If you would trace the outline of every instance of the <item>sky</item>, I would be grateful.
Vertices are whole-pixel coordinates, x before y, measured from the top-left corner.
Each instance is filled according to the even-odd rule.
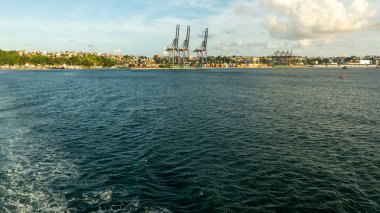
[[[202,43],[205,28],[209,28],[208,55],[228,55],[261,56],[271,55],[278,50],[282,51],[291,50],[297,55],[308,56],[351,56],[380,55],[380,0],[185,0],[32,0],[0,0],[0,50],[55,51],[77,51],[111,53],[151,57],[155,54],[164,55],[164,49],[171,44],[175,36],[175,29],[177,24],[181,25],[180,36],[180,45],[184,40],[187,26],[191,26],[190,47],[192,51]]]

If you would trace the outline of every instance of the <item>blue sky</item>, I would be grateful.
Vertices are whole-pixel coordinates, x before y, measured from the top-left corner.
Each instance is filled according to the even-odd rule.
[[[9,50],[32,50],[55,51],[70,50],[92,52],[101,52],[151,56],[155,54],[164,55],[164,48],[170,44],[174,37],[176,24],[181,24],[180,42],[184,39],[187,24],[191,26],[191,34],[190,47],[194,50],[202,41],[203,30],[208,26],[210,35],[208,49],[209,55],[254,55],[258,56],[269,55],[278,50],[292,50],[299,55],[315,56],[368,55],[380,55],[380,1],[376,0],[230,0],[109,0],[33,0],[0,0],[1,9],[0,18],[0,49]]]

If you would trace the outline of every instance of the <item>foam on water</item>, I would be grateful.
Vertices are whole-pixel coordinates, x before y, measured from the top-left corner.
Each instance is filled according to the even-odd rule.
[[[154,213],[169,213],[173,212],[166,208],[155,206],[147,207],[143,207],[139,206],[139,202],[137,201],[133,201],[129,204],[116,205],[112,205],[111,207],[102,208],[100,205],[99,208],[96,210],[91,212],[108,213],[127,212],[135,212]]]
[[[67,202],[70,203],[74,202],[79,203],[83,202],[87,204],[86,208],[82,209],[77,207],[73,207],[68,210],[75,212],[87,211],[92,212],[110,213],[117,212],[138,212],[161,213],[168,213],[172,212],[169,209],[158,206],[149,206],[143,205],[141,201],[137,198],[124,200],[124,201],[112,203],[112,194],[116,193],[117,194],[125,195],[122,189],[120,192],[113,192],[110,188],[100,192],[84,193],[80,198],[76,198]]]
[[[61,212],[67,210],[67,202],[64,194],[54,192],[51,188],[54,183],[59,182],[61,183],[74,181],[77,177],[78,173],[76,166],[66,158],[64,153],[58,153],[60,150],[52,150],[48,151],[45,144],[38,144],[28,141],[27,135],[32,131],[28,128],[24,128],[16,130],[14,136],[2,144],[2,153],[4,153],[4,161],[2,162],[3,176],[0,183],[1,189],[0,202],[3,203],[3,211],[32,212],[40,211],[49,212]]]
[[[0,90],[1,95],[0,100],[0,117],[2,124],[0,127],[0,160],[0,212],[63,212],[67,210],[67,202],[65,197],[65,193],[54,191],[52,186],[56,185],[57,183],[62,184],[73,182],[77,179],[79,173],[76,165],[72,162],[67,153],[63,152],[57,144],[54,144],[54,138],[47,133],[36,135],[35,130],[36,128],[33,119],[31,123],[24,117],[20,119],[19,111],[15,107],[17,103],[17,96],[11,96],[9,92],[12,88],[7,88],[1,85]]]

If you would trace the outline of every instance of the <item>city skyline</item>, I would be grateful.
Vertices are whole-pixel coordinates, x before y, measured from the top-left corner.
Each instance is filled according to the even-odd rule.
[[[47,51],[62,51],[67,50],[91,52],[119,53],[124,54],[151,56],[155,54],[164,54],[165,47],[169,45],[174,37],[176,24],[181,24],[180,43],[184,40],[186,28],[189,24],[191,28],[190,50],[194,50],[202,42],[203,31],[207,26],[210,30],[210,37],[208,47],[209,55],[270,55],[277,50],[292,50],[299,55],[319,56],[356,55],[379,55],[380,46],[378,32],[380,28],[380,3],[374,0],[322,0],[318,1],[308,0],[238,0],[234,1],[200,0],[181,1],[177,0],[160,1],[156,0],[128,1],[115,0],[109,1],[92,1],[88,0],[78,1],[71,0],[65,1],[50,1],[42,0],[33,2],[17,0],[2,2],[2,13],[0,21],[0,49],[8,50]]]

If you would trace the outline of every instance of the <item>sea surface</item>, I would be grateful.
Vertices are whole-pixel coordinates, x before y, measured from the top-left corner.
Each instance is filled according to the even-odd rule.
[[[89,71],[0,71],[0,212],[317,212],[378,212],[380,208],[380,69],[311,69],[307,69],[203,70],[176,70],[149,71],[111,70]],[[346,73],[343,81],[338,78],[340,72]]]

